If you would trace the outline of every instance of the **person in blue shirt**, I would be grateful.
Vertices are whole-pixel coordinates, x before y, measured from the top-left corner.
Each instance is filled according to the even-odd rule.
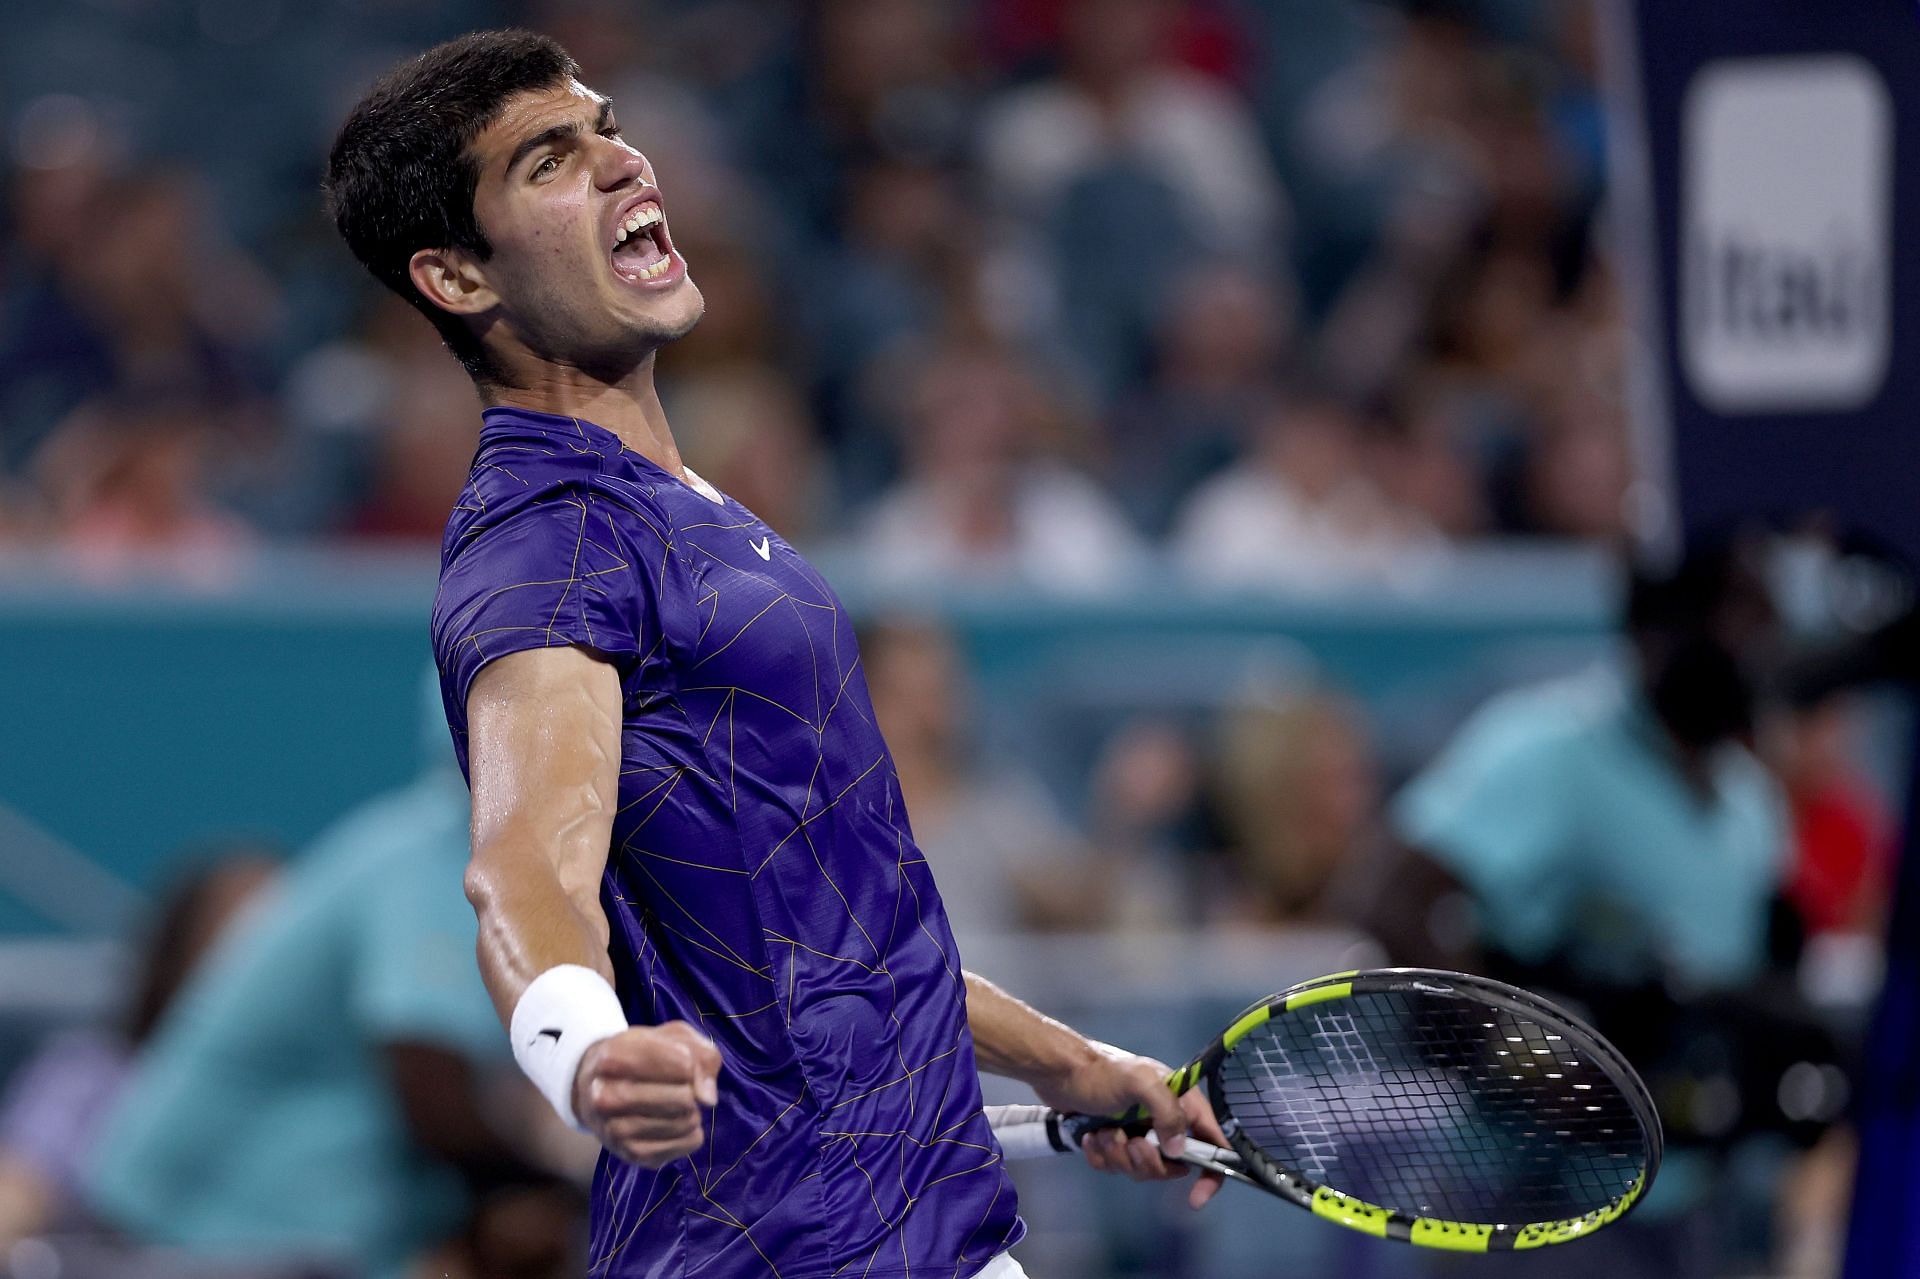
[[[486,1080],[506,1063],[485,988],[472,968],[475,923],[460,896],[468,829],[468,796],[442,739],[416,782],[357,807],[322,834],[216,950],[167,1014],[103,1125],[88,1183],[92,1210],[126,1238],[203,1260],[208,1270],[232,1263],[308,1263],[319,1273],[398,1277],[423,1255],[465,1238],[486,1200],[544,1228],[544,1240],[520,1245],[550,1258],[545,1274],[566,1260],[576,1196],[524,1160],[488,1117]],[[476,1275],[501,1273],[483,1257],[470,1257]]]
[[[1605,666],[1503,693],[1485,704],[1390,806],[1392,830],[1409,854],[1379,894],[1375,921],[1397,956],[1471,966],[1492,959],[1534,970],[1553,965],[1584,985],[1672,984],[1682,991],[1732,990],[1760,976],[1767,959],[1770,908],[1786,870],[1788,827],[1781,788],[1750,748],[1758,667],[1775,645],[1772,607],[1764,582],[1743,544],[1720,540],[1695,548],[1672,570],[1641,569],[1630,584],[1624,622],[1630,657],[1624,671]],[[1458,927],[1465,915],[1433,907],[1451,896],[1471,902],[1473,928]]]
[[[1164,1064],[1089,1041],[965,971],[873,714],[847,612],[818,572],[777,533],[684,466],[654,383],[656,352],[694,327],[705,305],[678,250],[654,171],[559,45],[525,32],[483,32],[437,47],[389,72],[350,113],[331,151],[326,188],[338,229],[367,269],[428,316],[472,375],[484,407],[479,448],[446,530],[432,629],[448,722],[473,794],[472,854],[465,885],[479,917],[479,962],[518,1061],[560,1114],[604,1145],[593,1187],[591,1271],[595,1276],[1015,1277],[1020,1224],[1011,1180],[981,1110],[978,1069],[1013,1075],[1055,1106],[1098,1114],[1144,1106],[1164,1148],[1219,1131],[1199,1098],[1171,1094]],[[1088,1144],[1093,1164],[1147,1178],[1179,1174],[1147,1140],[1110,1130]]]

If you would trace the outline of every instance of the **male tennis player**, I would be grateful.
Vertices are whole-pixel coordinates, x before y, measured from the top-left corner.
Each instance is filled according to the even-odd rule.
[[[336,223],[359,259],[432,321],[473,376],[485,407],[474,469],[447,528],[433,630],[448,718],[474,800],[468,891],[480,918],[480,964],[519,1061],[559,1113],[605,1146],[594,1185],[593,1270],[595,1275],[1019,1276],[1006,1250],[1022,1235],[1012,1187],[982,1113],[977,1068],[1026,1080],[1048,1104],[1096,1114],[1144,1105],[1164,1148],[1177,1149],[1188,1128],[1220,1140],[1198,1098],[1175,1099],[1160,1063],[1093,1043],[962,970],[934,880],[914,843],[888,753],[875,726],[847,615],[825,581],[771,529],[683,467],[653,382],[656,350],[691,330],[703,311],[646,158],[620,135],[610,102],[577,82],[575,63],[551,40],[509,31],[473,35],[436,48],[389,73],[350,114],[331,153],[327,186]],[[1179,1175],[1146,1140],[1107,1132],[1089,1144],[1094,1166],[1149,1178]],[[1198,1207],[1218,1186],[1204,1179],[1190,1196]]]

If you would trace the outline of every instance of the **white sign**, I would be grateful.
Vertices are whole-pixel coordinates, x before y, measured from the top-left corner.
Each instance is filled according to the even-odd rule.
[[[1854,409],[1875,397],[1885,379],[1890,353],[1890,260],[1893,109],[1884,84],[1873,65],[1851,54],[1716,61],[1701,68],[1688,88],[1681,127],[1680,357],[1692,389],[1702,403],[1725,413]]]

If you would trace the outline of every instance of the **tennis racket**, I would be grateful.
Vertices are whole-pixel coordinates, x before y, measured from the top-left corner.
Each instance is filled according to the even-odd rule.
[[[1646,1087],[1620,1054],[1592,1028],[1537,995],[1488,979],[1437,970],[1387,969],[1342,973],[1302,983],[1254,1004],[1167,1082],[1177,1094],[1203,1084],[1231,1150],[1189,1139],[1182,1159],[1283,1198],[1326,1220],[1380,1237],[1458,1253],[1532,1249],[1581,1239],[1625,1216],[1646,1195],[1664,1150],[1661,1127]],[[1108,1118],[1066,1114],[1038,1106],[988,1107],[996,1138],[1010,1160],[1073,1150],[1089,1132],[1118,1124],[1144,1133],[1144,1110]]]

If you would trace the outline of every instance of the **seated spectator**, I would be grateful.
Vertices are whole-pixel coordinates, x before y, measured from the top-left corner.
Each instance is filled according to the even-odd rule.
[[[1807,700],[1781,716],[1766,739],[1768,760],[1785,788],[1791,816],[1793,854],[1786,894],[1805,935],[1880,932],[1887,896],[1887,878],[1893,863],[1892,821],[1881,800],[1864,781],[1853,743],[1859,729],[1860,698],[1851,690],[1835,690]]]
[[[1344,403],[1324,395],[1304,393],[1272,400],[1258,418],[1249,455],[1196,491],[1176,524],[1171,549],[1195,580],[1216,585],[1321,591],[1415,579],[1440,551],[1444,542],[1430,525],[1413,513],[1391,505],[1365,472],[1359,423]]]
[[[50,511],[50,536],[90,577],[113,578],[159,565],[192,580],[219,581],[229,573],[255,539],[248,526],[215,503],[210,492],[213,455],[229,437],[218,431],[219,409],[198,398],[120,398],[86,403],[55,430],[35,458],[34,476]]]
[[[1006,92],[988,107],[978,135],[979,193],[994,217],[982,227],[981,252],[992,276],[1017,285],[1022,311],[1006,318],[1024,340],[1063,347],[1077,377],[1103,404],[1115,402],[1138,377],[1169,294],[1195,262],[1224,261],[1256,270],[1272,270],[1285,256],[1287,197],[1246,102],[1228,85],[1180,63],[1171,35],[1180,7],[1166,0],[1073,0],[1065,12],[1056,74]]]
[[[1126,720],[1107,736],[1092,764],[1086,822],[1091,853],[1075,878],[1064,885],[1059,909],[1079,912],[1074,926],[1125,933],[1173,931],[1190,926],[1201,917],[1201,885],[1195,873],[1196,856],[1210,844],[1202,780],[1203,767],[1190,730],[1171,716],[1147,714]]]
[[[415,340],[392,356],[389,385],[370,450],[371,471],[361,486],[358,505],[344,531],[353,536],[370,539],[418,540],[436,546],[445,528],[449,511],[466,480],[478,439],[479,409],[470,381],[459,366],[432,345]]]
[[[90,1176],[91,1199],[99,1215],[125,1237],[208,1263],[297,1261],[354,1275],[397,1276],[431,1252],[436,1272],[531,1278],[583,1271],[584,1206],[549,1173],[530,1165],[507,1134],[525,1096],[474,959],[477,927],[461,887],[468,851],[469,798],[445,743],[434,707],[432,764],[411,786],[364,803],[322,835],[291,869],[281,890],[185,990],[105,1124]],[[488,1091],[497,1070],[506,1091]]]
[[[743,363],[682,379],[671,388],[669,403],[684,463],[724,494],[734,498],[790,542],[803,545],[819,535],[824,513],[830,509],[828,475],[811,415],[796,388],[762,364]]]
[[[1521,531],[1622,546],[1628,539],[1628,496],[1633,476],[1624,415],[1617,405],[1566,396],[1526,444],[1521,481]]]
[[[1370,435],[1368,470],[1392,504],[1415,519],[1423,520],[1448,541],[1457,543],[1485,532],[1489,518],[1482,466],[1490,450],[1464,396],[1415,379],[1396,397],[1393,414]]]
[[[1141,547],[1129,524],[1097,484],[1062,460],[1057,407],[1013,356],[987,347],[949,347],[938,350],[907,375],[900,433],[907,463],[906,474],[867,514],[859,539],[871,573],[882,584],[945,585],[988,582],[1023,583],[1065,593],[1115,586],[1140,557]]]
[[[951,638],[932,624],[897,617],[864,630],[860,640],[861,664],[918,843],[929,859],[954,928],[963,933],[1007,934],[1034,925],[1068,926],[1087,922],[1069,903],[1086,904],[1089,895],[1061,891],[1085,864],[1086,848],[1046,792],[1030,775],[1013,767],[993,767],[973,745],[964,713],[963,672]]]
[[[71,254],[63,267],[76,306],[97,329],[112,356],[117,385],[137,393],[171,392],[204,395],[222,401],[263,388],[266,353],[285,318],[277,288],[261,266],[230,241],[209,181],[197,172],[157,170],[123,177],[98,191],[84,251]]]
[[[1131,513],[1149,535],[1164,536],[1180,504],[1197,485],[1230,464],[1253,435],[1253,422],[1272,396],[1274,383],[1289,363],[1294,329],[1293,303],[1288,290],[1262,274],[1226,263],[1192,269],[1175,287],[1156,335],[1151,378],[1143,390],[1117,403],[1111,415],[1118,484]]]
[[[75,298],[72,277],[76,257],[88,251],[95,237],[94,212],[102,206],[109,183],[118,180],[129,140],[91,104],[73,95],[51,94],[28,103],[15,115],[5,180],[5,235],[0,237],[0,273],[4,274],[4,301],[0,303],[0,474],[17,472],[56,424],[86,400],[110,391],[116,378],[112,353]]]
[[[275,856],[246,844],[214,851],[175,881],[160,903],[130,972],[132,997],[118,1027],[74,1030],[54,1037],[15,1073],[0,1104],[0,1257],[22,1238],[83,1228],[89,1222],[82,1176],[99,1150],[102,1122],[132,1074],[137,1056],[186,981],[244,907],[268,885],[278,870]]]
[[[725,110],[735,117],[736,149],[768,191],[776,193],[773,212],[787,222],[785,232],[800,251],[808,253],[833,242],[845,215],[850,167],[877,153],[919,160],[956,153],[972,112],[974,85],[967,66],[965,8],[938,0],[825,0],[815,4],[765,8],[751,25],[769,29],[773,13],[793,15],[781,43],[765,42],[756,50],[766,62],[758,75],[728,84]]]
[[[869,158],[850,170],[838,241],[804,257],[793,287],[809,299],[797,317],[808,339],[808,369],[826,421],[831,425],[848,496],[856,500],[868,499],[883,482],[893,451],[862,392],[876,368],[925,346],[971,304],[978,269],[975,238],[959,177],[942,165],[882,155]]]
[[[1253,926],[1331,918],[1336,886],[1370,856],[1380,835],[1380,779],[1358,706],[1330,692],[1303,690],[1252,702],[1228,714],[1218,733],[1213,786],[1224,845],[1224,879],[1214,913],[1224,922]]]
[[[1177,63],[1168,33],[1178,8],[1166,0],[1076,0],[1065,14],[1060,74],[1008,94],[994,105],[983,125],[982,164],[990,193],[1020,220],[1043,223],[1077,178],[1117,163],[1162,176],[1204,251],[1247,261],[1271,262],[1282,244],[1287,200],[1248,106],[1226,85]]]

